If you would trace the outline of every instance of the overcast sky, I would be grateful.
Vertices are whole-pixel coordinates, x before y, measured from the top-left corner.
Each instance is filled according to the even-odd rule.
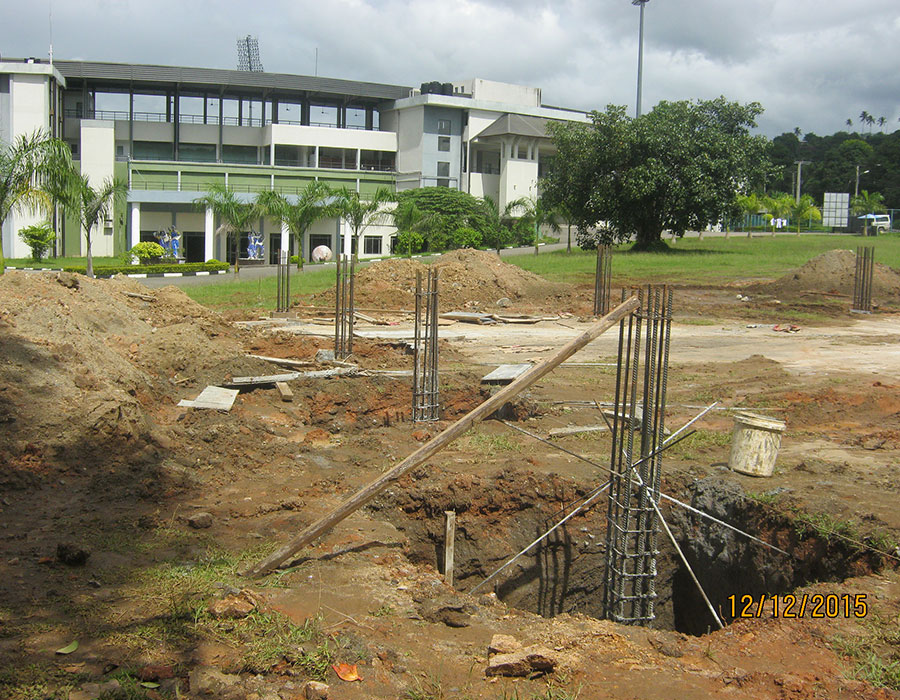
[[[236,67],[235,38],[249,33],[258,36],[262,63],[267,71],[313,75],[318,47],[318,75],[415,86],[430,80],[447,81],[477,77],[542,87],[544,103],[588,110],[614,104],[635,105],[639,11],[629,0],[282,0],[54,0],[52,38],[56,58],[224,68]],[[659,101],[724,96],[732,100],[761,102],[766,111],[760,121],[761,131],[772,136],[795,127],[825,135],[844,128],[849,117],[858,129],[861,110],[886,119],[885,131],[900,128],[900,1],[890,0],[649,0],[645,10],[643,105],[646,111]],[[5,57],[46,56],[50,37],[50,0],[0,2],[0,54]]]

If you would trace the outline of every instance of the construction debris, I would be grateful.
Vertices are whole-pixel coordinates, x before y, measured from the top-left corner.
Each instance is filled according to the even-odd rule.
[[[534,366],[532,363],[524,363],[520,364],[504,364],[499,366],[481,379],[481,384],[498,385],[504,385],[509,384],[515,379],[526,372]]]
[[[212,409],[219,410],[230,411],[236,398],[239,393],[238,389],[229,389],[218,386],[208,386],[193,400],[182,399],[178,404],[179,407]]]

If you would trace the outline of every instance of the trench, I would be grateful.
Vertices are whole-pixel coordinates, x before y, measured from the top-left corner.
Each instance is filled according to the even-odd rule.
[[[718,476],[702,479],[671,495],[787,551],[788,557],[676,506],[661,508],[682,550],[722,620],[730,623],[731,596],[784,594],[812,582],[838,582],[882,568],[880,556],[836,538],[823,538],[746,496],[736,482]],[[551,476],[518,473],[491,478],[467,477],[440,484],[426,479],[381,497],[372,507],[375,512],[390,508],[392,520],[410,539],[408,556],[414,563],[443,568],[444,510],[457,511],[454,587],[466,593],[560,519],[559,511],[587,491]],[[575,517],[531,550],[480,592],[494,591],[507,605],[549,617],[574,611],[603,619],[606,535],[606,500],[601,498],[590,510]],[[665,534],[660,532],[654,627],[700,636],[716,628],[714,620]]]

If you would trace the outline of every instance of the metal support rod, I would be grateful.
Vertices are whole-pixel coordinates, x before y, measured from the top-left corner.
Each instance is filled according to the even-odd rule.
[[[597,244],[597,251],[594,290],[594,302],[593,313],[597,316],[601,316],[608,312],[611,300],[610,294],[611,276],[611,267],[612,247],[606,244]]]
[[[439,419],[438,340],[438,269],[429,267],[424,287],[421,272],[417,271],[416,282],[416,292],[413,367],[413,397],[412,418],[414,422],[435,421]]]
[[[448,586],[452,586],[454,581],[454,557],[455,543],[456,511],[445,511],[445,535],[444,558],[444,579]]]

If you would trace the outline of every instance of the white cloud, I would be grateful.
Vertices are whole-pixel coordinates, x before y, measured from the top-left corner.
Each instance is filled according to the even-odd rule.
[[[262,63],[270,71],[313,74],[318,47],[320,75],[417,86],[424,81],[479,77],[541,86],[546,103],[588,109],[615,103],[634,108],[639,11],[626,0],[462,0],[444,4],[429,0],[264,0],[249,7],[246,2],[199,0],[75,0],[54,5],[53,48],[56,57],[229,68],[236,66],[235,38],[248,33],[259,36]],[[895,0],[871,0],[864,4],[842,0],[743,0],[650,0],[645,8],[645,63],[643,99],[645,109],[661,99],[709,98],[723,94],[730,99],[762,102],[767,110],[760,123],[770,136],[795,126],[822,134],[844,128],[844,122],[864,109],[897,124],[900,83],[895,67],[900,61],[900,44],[894,40],[900,21],[900,8]],[[5,29],[0,49],[5,56],[44,55],[49,41],[47,1],[0,5],[0,23]]]

